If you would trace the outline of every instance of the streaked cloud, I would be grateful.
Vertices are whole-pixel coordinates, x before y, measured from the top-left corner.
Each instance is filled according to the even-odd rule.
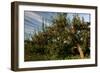
[[[42,23],[42,17],[35,13],[30,11],[25,11],[24,13],[26,18],[29,18],[31,20],[37,20],[37,21]]]

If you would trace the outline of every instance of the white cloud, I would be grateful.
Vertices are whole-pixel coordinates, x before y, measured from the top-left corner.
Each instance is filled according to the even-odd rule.
[[[30,11],[25,11],[25,16],[30,18],[34,20],[36,20],[41,23],[42,23],[42,17],[35,13]]]

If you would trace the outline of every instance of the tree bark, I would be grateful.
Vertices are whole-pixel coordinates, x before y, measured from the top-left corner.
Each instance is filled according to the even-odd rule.
[[[79,52],[81,60],[82,59],[84,58],[84,54],[82,49],[79,44],[77,44],[77,48]]]

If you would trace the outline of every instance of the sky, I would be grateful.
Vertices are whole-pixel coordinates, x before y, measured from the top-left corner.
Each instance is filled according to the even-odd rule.
[[[33,32],[39,31],[37,30],[41,31],[42,27],[43,20],[45,20],[45,21],[48,27],[51,23],[52,22],[52,18],[56,15],[56,12],[41,12],[37,11],[39,12],[35,11],[24,11],[24,37],[25,39],[30,38],[32,37],[30,36],[34,33]],[[82,18],[83,17],[85,22],[90,22],[90,14],[80,13],[78,13],[79,17]],[[71,20],[73,19],[73,15],[75,15],[75,13],[67,13],[67,17]]]

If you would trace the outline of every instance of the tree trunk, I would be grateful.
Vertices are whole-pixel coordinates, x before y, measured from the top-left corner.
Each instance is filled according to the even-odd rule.
[[[77,44],[77,48],[79,52],[81,60],[82,59],[84,58],[84,54],[82,50],[82,49],[79,44]]]

